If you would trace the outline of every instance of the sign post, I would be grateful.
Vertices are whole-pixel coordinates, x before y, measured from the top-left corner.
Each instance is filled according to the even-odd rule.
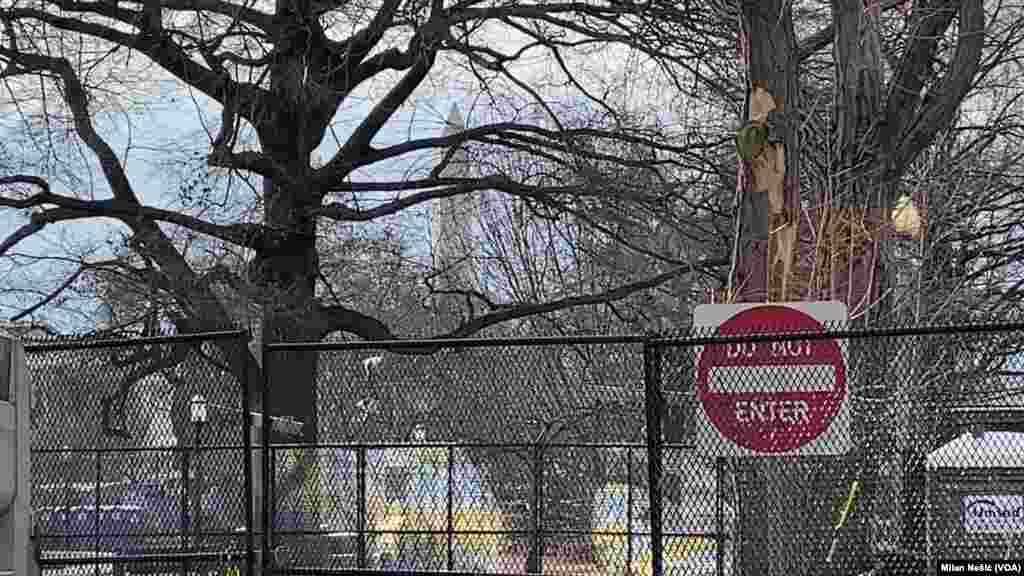
[[[702,407],[697,414],[698,448],[704,453],[716,456],[832,455],[846,453],[850,447],[846,354],[844,343],[829,338],[793,339],[794,334],[822,334],[827,326],[832,329],[843,326],[847,317],[846,306],[839,302],[812,302],[808,303],[704,305],[696,308],[694,316],[694,327],[716,330],[715,336],[790,335],[787,339],[708,344],[700,352],[697,367],[696,393]]]

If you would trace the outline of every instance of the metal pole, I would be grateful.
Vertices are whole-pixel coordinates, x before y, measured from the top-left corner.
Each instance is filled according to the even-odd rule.
[[[926,468],[925,473],[925,514],[926,518],[925,522],[926,540],[926,563],[928,572],[934,573],[935,569],[935,548],[933,534],[932,501],[932,479],[933,475],[932,471]]]
[[[357,507],[357,530],[358,534],[357,553],[357,567],[361,569],[367,569],[367,548],[366,544],[367,520],[367,500],[366,496],[367,492],[366,480],[367,460],[366,448],[360,445],[356,450]]]
[[[543,554],[544,550],[543,535],[543,485],[544,481],[543,466],[543,455],[541,443],[537,442],[533,448],[534,455],[533,460],[533,467],[534,471],[533,478],[534,482],[533,499],[534,508],[533,523],[533,536],[530,557],[535,559],[535,573],[539,574],[543,573]]]
[[[261,390],[262,418],[261,422],[262,434],[262,455],[263,509],[262,530],[263,534],[262,543],[261,574],[266,575],[270,574],[271,563],[272,499],[273,470],[271,465],[270,440],[272,426],[269,414],[270,400],[269,361],[269,353],[265,340],[268,335],[264,334],[261,353],[262,360],[261,365],[262,377]]]
[[[189,452],[186,448],[181,448],[180,485],[180,507],[181,515],[180,519],[181,529],[181,551],[183,554],[188,552],[188,541],[190,532],[189,515],[189,473],[190,469]],[[187,559],[181,563],[181,576],[187,576],[189,571],[189,564]]]
[[[245,572],[246,576],[255,576],[255,556],[254,517],[255,489],[253,480],[252,451],[252,417],[250,396],[251,392],[248,364],[247,334],[243,332],[238,337],[238,360],[241,373],[243,445],[244,446],[243,469],[244,478],[245,524],[246,531],[245,540],[246,551],[245,564],[246,568]]]
[[[723,576],[724,572],[724,565],[723,556],[725,553],[725,545],[727,538],[724,532],[724,520],[723,516],[724,512],[723,502],[724,486],[724,457],[716,457],[716,557],[716,562],[717,576]]]
[[[652,565],[652,576],[663,576],[662,508],[661,476],[662,470],[661,460],[662,456],[662,423],[661,412],[663,405],[660,382],[660,367],[661,353],[660,346],[645,341],[643,350],[644,360],[645,402],[648,461],[649,489]]]
[[[99,575],[100,539],[100,510],[101,498],[100,487],[102,479],[102,472],[101,468],[102,452],[96,452],[96,460],[94,494],[93,519],[94,531],[94,542],[95,558],[97,563],[94,567],[94,574]]]
[[[447,571],[454,571],[454,558],[453,551],[454,547],[453,530],[453,450],[450,443],[447,447],[447,508],[446,512],[447,518]]]
[[[202,421],[194,422],[194,440],[193,449],[194,453],[195,479],[193,487],[193,510],[194,518],[192,524],[194,532],[193,544],[193,548],[201,550],[201,524],[202,502],[202,470],[200,450],[202,439]]]
[[[72,469],[71,462],[72,455],[70,446],[64,446],[64,451],[61,456],[64,464],[63,475],[64,503],[62,509],[63,514],[61,516],[62,524],[63,544],[66,546],[70,544],[69,534],[71,534],[70,525],[70,513],[73,501],[71,489]]]
[[[627,486],[627,552],[626,567],[631,566],[633,559],[633,537],[634,529],[632,511],[633,513],[633,486],[632,463],[632,447],[627,447],[627,478],[626,482]]]

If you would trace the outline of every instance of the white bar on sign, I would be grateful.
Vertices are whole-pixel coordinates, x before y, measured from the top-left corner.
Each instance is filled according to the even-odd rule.
[[[708,388],[711,393],[743,393],[812,392],[829,392],[833,390],[835,382],[835,366],[819,364],[813,365],[762,366],[732,366],[711,368],[708,377]]]

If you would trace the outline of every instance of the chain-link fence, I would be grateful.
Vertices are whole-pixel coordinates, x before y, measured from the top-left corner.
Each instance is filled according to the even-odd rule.
[[[238,333],[112,343],[57,343],[27,346],[35,386],[34,497],[41,559],[50,574],[146,573],[173,574],[330,574],[385,573],[703,575],[861,574],[873,568],[908,574],[935,573],[938,563],[972,558],[1020,560],[1024,530],[1024,325],[824,331],[772,325],[764,329],[694,329],[678,337],[604,337],[272,344],[256,360]],[[259,406],[268,406],[274,432],[250,445]]]
[[[175,337],[35,343],[25,346],[34,392],[32,411],[33,506],[36,524],[35,542],[42,574],[226,574],[252,564],[254,523],[249,502],[251,486],[249,447],[245,366],[246,342],[240,332]]]
[[[1024,561],[1024,344],[1022,325],[987,325],[934,328],[904,327],[853,331],[782,325],[775,321],[759,328],[732,322],[649,343],[657,352],[663,398],[656,400],[685,414],[676,422],[665,420],[694,455],[717,458],[725,514],[717,517],[727,536],[728,565],[735,574],[936,574],[945,560],[950,571],[970,559]],[[672,543],[664,538],[664,573],[673,574]],[[668,448],[661,455],[668,469]]]
[[[940,559],[1019,558],[1021,478],[1022,408],[1023,333],[1019,325],[844,330],[772,324],[743,330],[695,329],[673,338],[585,338],[272,345],[266,351],[267,363],[315,358],[315,412],[301,417],[317,423],[316,437],[270,446],[273,519],[292,518],[291,524],[270,527],[285,554],[277,555],[274,574],[352,573],[350,569],[568,574],[861,574],[873,568],[908,574],[933,573]],[[265,402],[288,389],[270,378]]]
[[[634,547],[637,559],[646,548],[647,466],[642,339],[600,338],[579,340],[495,340],[323,345],[273,345],[266,350],[266,365],[305,360],[316,351],[316,413],[301,416],[318,422],[315,443],[272,446],[275,519],[296,518],[290,526],[274,525],[278,574],[297,573],[297,569],[450,570],[477,573],[559,572],[588,570],[601,560],[625,566],[626,550]],[[264,402],[272,406],[287,389],[271,379]]]

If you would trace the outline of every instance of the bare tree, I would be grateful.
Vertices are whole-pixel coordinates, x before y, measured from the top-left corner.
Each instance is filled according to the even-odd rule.
[[[139,263],[130,270],[173,302],[172,320],[183,333],[233,325],[233,316],[214,286],[247,286],[260,312],[260,330],[265,341],[318,340],[337,332],[373,340],[401,334],[374,311],[333,296],[324,275],[323,230],[398,217],[435,199],[493,190],[554,214],[567,214],[573,198],[614,198],[620,191],[610,177],[599,187],[592,180],[561,184],[491,168],[459,179],[441,175],[454,152],[462,148],[528,155],[537,161],[601,173],[606,165],[686,167],[703,163],[698,151],[680,132],[627,123],[618,117],[624,105],[610,89],[567,64],[602,50],[634,57],[669,80],[679,75],[690,53],[677,33],[693,25],[689,12],[669,2],[648,4],[547,4],[408,2],[387,0],[378,4],[279,2],[270,7],[247,3],[141,2],[137,3],[45,2],[16,3],[4,8],[4,77],[45,109],[44,126],[49,132],[68,125],[101,169],[105,191],[98,197],[73,188],[59,192],[45,175],[29,171],[3,176],[5,208],[33,211],[30,220],[1,242],[3,254],[48,225],[106,217],[118,220]],[[204,154],[208,165],[262,180],[247,196],[248,209],[232,220],[205,218],[200,210],[162,208],[142,201],[138,182],[130,181],[122,159],[96,124],[96,111],[118,98],[111,86],[127,86],[153,67],[215,102],[222,116]],[[636,252],[651,262],[650,274],[595,291],[533,292],[514,299],[489,298],[485,309],[442,335],[464,336],[499,323],[576,306],[618,300],[671,279],[711,268],[714,262],[683,262],[657,254]],[[410,137],[394,145],[382,142],[386,127],[425,90],[451,76],[453,70],[461,71],[472,92],[487,95],[490,122],[444,137]],[[288,394],[278,394],[271,411],[303,418],[310,441],[316,434],[314,387],[293,382],[312,382],[316,364],[314,354],[299,354],[271,368],[270,381],[288,383]],[[246,264],[244,277],[230,267],[193,265],[182,238],[200,237],[223,246]],[[366,178],[367,170],[424,152],[438,152],[441,159],[399,179]],[[618,210],[671,205],[675,194],[671,179],[615,203]],[[375,103],[345,138],[338,137],[331,122],[348,103],[369,94]],[[581,139],[642,145],[652,151],[646,160],[620,159],[595,147],[580,146]],[[602,122],[566,128],[581,98],[609,111]],[[541,78],[522,64],[536,55],[546,58],[553,72]],[[545,127],[521,120],[522,109],[543,109],[552,122]],[[311,153],[328,141],[337,149],[319,168],[311,164]],[[570,105],[554,106],[550,94],[552,85],[568,86]],[[490,43],[489,28],[514,37],[507,45]],[[257,363],[250,357],[247,369],[255,374]]]

